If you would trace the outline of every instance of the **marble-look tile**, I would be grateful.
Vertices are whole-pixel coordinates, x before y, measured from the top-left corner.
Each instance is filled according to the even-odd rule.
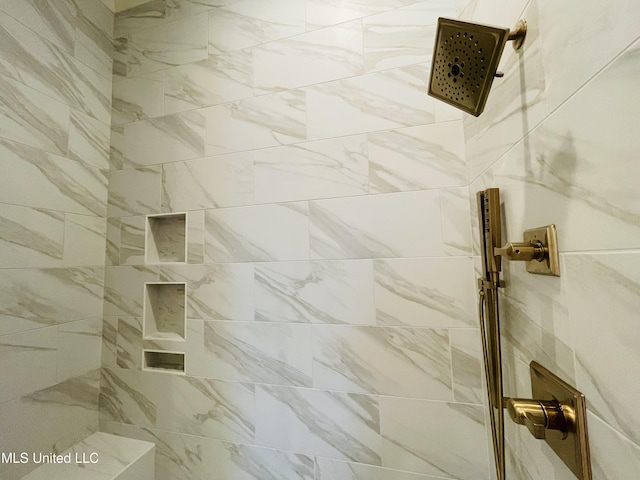
[[[621,435],[592,413],[588,411],[588,422],[591,458],[594,480],[607,480],[611,479],[622,480],[634,480],[640,477],[640,446]]]
[[[124,125],[112,125],[111,129],[110,144],[110,153],[109,158],[110,170],[118,170],[123,168],[124,162]]]
[[[187,311],[186,315],[188,319],[250,321],[254,316],[254,268],[252,264],[228,264],[174,266],[162,266],[160,270],[160,280],[171,282],[187,282]]]
[[[255,268],[255,319],[261,321],[372,325],[376,322],[373,307],[373,268],[370,260],[285,262],[257,264]]]
[[[213,10],[209,13],[209,53],[217,54],[241,49],[304,33],[305,0],[271,0],[268,5],[260,0],[239,0],[217,9]]]
[[[640,41],[636,43],[539,126],[525,141],[518,144],[472,186],[491,184],[501,188],[501,196],[511,212],[523,212],[514,218],[507,217],[506,228],[508,239],[521,238],[522,231],[534,225],[558,224],[558,242],[562,251],[639,248],[640,244],[640,206],[636,179],[640,174],[640,165],[635,161],[640,147],[640,136],[636,135],[634,126],[640,122],[640,112],[629,99],[633,96],[636,88],[632,79],[640,75]],[[600,113],[596,116],[591,115],[595,111]]]
[[[144,265],[145,261],[145,234],[146,216],[136,216],[134,217],[124,217],[120,218],[120,228],[119,259],[116,265]]]
[[[302,90],[290,90],[285,92],[251,98],[232,103],[210,107],[204,110],[206,117],[206,144],[205,149],[206,155],[215,155],[240,151],[263,148],[301,142],[307,139],[306,126],[306,93]]]
[[[204,243],[205,221],[205,211],[192,211],[187,213],[186,218],[186,231],[187,253],[186,261],[190,264],[202,264],[204,261]]]
[[[456,256],[463,255],[470,255],[472,252],[472,238],[470,216],[470,208],[469,191],[467,187],[451,189],[440,190],[440,201],[443,243],[444,252],[448,255]]]
[[[70,119],[68,145],[68,158],[87,163],[101,169],[108,170],[110,165],[109,163],[110,143],[110,126],[87,115],[76,111],[72,111]]]
[[[170,1],[160,0],[148,1],[129,9],[116,13],[115,18],[114,35],[119,36],[151,28],[169,23],[231,3],[236,0],[172,0]]]
[[[205,258],[207,263],[228,262],[303,260],[309,259],[309,230],[308,207],[306,203],[286,203],[279,204],[209,210],[205,214]]]
[[[437,191],[420,191],[403,193],[312,201],[309,206],[311,258],[331,259],[350,258],[408,257],[427,256],[443,256],[443,248],[440,215],[439,195]]]
[[[69,53],[73,53],[75,32],[75,18],[76,12],[71,2],[48,2],[44,3],[37,0],[10,0],[1,3],[0,10],[17,20],[31,30],[38,33],[61,49]]]
[[[102,422],[100,428],[119,435],[146,440],[156,444],[156,480],[173,480],[177,478],[187,480],[196,480],[211,477],[212,472],[220,472],[228,478],[247,480],[314,480],[314,459],[309,456],[253,446],[233,443],[195,436],[150,429],[143,429],[133,426],[110,422]]]
[[[70,111],[67,106],[42,94],[37,91],[11,79],[0,75],[0,137],[36,147],[49,153],[61,155],[66,154]]]
[[[126,35],[125,40],[121,39],[120,60],[123,64],[118,72],[127,77],[137,76],[201,60],[207,58],[208,22],[208,16],[206,12],[195,16],[186,18],[170,23],[145,30],[137,31]]]
[[[329,26],[368,16],[373,14],[390,10],[415,3],[419,0],[368,0],[364,1],[360,0],[307,0],[306,5],[306,26],[308,30]]]
[[[369,164],[367,158],[367,145],[365,136],[344,137],[259,150],[254,153],[254,178],[256,203],[268,203],[365,194],[369,192]]]
[[[257,92],[263,93],[284,90],[364,74],[362,46],[363,42],[362,22],[358,20],[353,22],[349,22],[274,42],[270,42],[252,49],[253,55],[253,84]]]
[[[58,327],[57,375],[57,383],[70,378],[75,377],[100,369],[101,363],[101,356],[100,351],[102,343],[102,317],[96,317],[74,322],[65,323]]]
[[[482,386],[483,366],[482,348],[480,335],[478,329],[451,329],[449,333],[451,345],[452,370],[454,397],[455,401],[468,403],[483,404],[485,399]]]
[[[105,262],[106,234],[106,219],[101,217],[71,214],[67,213],[65,216],[64,245],[63,264],[66,266],[103,266]]]
[[[381,425],[377,397],[360,394],[351,394],[308,389],[263,385],[256,388],[257,415],[256,426],[256,442],[265,446],[343,460],[348,460],[375,465],[382,465],[380,429]]]
[[[449,331],[444,329],[415,329],[396,327],[313,325],[313,387],[318,388],[359,393],[368,393],[449,401],[453,400]]]
[[[114,369],[116,365],[117,334],[117,327],[118,317],[104,317],[103,320],[101,353],[101,367]]]
[[[164,107],[165,113],[172,113],[220,104],[253,96],[252,79],[252,55],[250,50],[244,50],[224,55],[210,55],[204,60],[166,70],[164,74]]]
[[[355,463],[341,461],[320,457],[316,457],[315,470],[316,480],[419,480],[433,480],[442,479],[442,477],[436,477],[405,472]]]
[[[205,149],[204,139],[205,127],[205,117],[202,111],[190,111],[187,112],[134,122],[125,125],[124,131],[125,137],[124,156],[126,166],[145,166],[194,158],[203,157]]]
[[[142,317],[117,317],[116,353],[115,364],[118,368],[125,369],[142,370],[142,350],[143,346],[142,333]]]
[[[634,401],[640,396],[640,387],[638,383],[630,380],[640,375],[638,356],[640,352],[640,334],[637,328],[637,313],[640,307],[640,254],[585,255],[566,256],[569,315],[573,329],[577,375],[577,386],[586,396],[588,409],[636,443],[640,445],[640,415]]]
[[[187,367],[187,375],[238,381],[301,386],[311,386],[312,366],[311,337],[312,333],[310,325],[300,324],[285,324],[254,322],[236,322],[204,321],[202,361],[192,362]]]
[[[58,332],[56,327],[49,327],[0,337],[0,357],[3,368],[0,374],[0,380],[3,386],[0,392],[0,403],[5,403],[20,397],[50,386],[56,383],[56,357],[58,345]]]
[[[57,210],[81,214],[105,215],[107,192],[107,177],[106,172],[72,160],[48,154],[41,150],[18,143],[0,139],[0,156],[3,160],[0,165],[0,202]],[[28,178],[29,188],[24,187]]]
[[[168,163],[163,165],[162,170],[163,175],[162,210],[168,212],[246,205],[253,203],[253,156],[251,152],[218,156],[180,162]]]
[[[158,281],[157,267],[137,266],[114,266],[110,267],[106,267],[105,275],[104,302],[104,315],[111,316],[119,315],[126,316],[141,316],[143,307],[143,286],[145,282],[151,282]]]
[[[461,121],[454,121],[368,134],[369,178],[371,191],[381,193],[463,186],[467,184],[464,142],[464,134]]]
[[[306,87],[308,139],[317,139],[434,123],[434,99],[428,96],[429,65],[419,64],[390,70]]]
[[[114,27],[114,14],[104,3],[98,0],[81,1],[75,0],[76,10],[75,23],[76,27],[74,47],[74,57],[82,62],[104,77],[112,76],[113,52],[112,40]]]
[[[171,391],[175,393],[159,403],[157,427],[164,430],[235,442],[253,443],[256,411],[255,385],[241,383],[182,376],[172,376],[170,384]]]
[[[132,78],[116,79],[113,84],[112,109],[112,125],[120,125],[135,121],[162,116],[164,113],[164,96],[163,71],[151,74]]]
[[[475,282],[473,276],[473,264],[470,258],[412,258],[402,259],[374,260],[374,285],[375,305],[378,325],[387,326],[395,325],[421,327],[449,327],[456,328],[477,326],[477,309],[475,301]]]
[[[120,252],[121,230],[121,219],[112,217],[107,219],[105,262],[106,266],[120,265],[120,258],[119,260]]]
[[[416,3],[407,7],[395,9],[375,15],[368,16],[363,19],[364,37],[364,54],[366,71],[378,70],[431,61],[438,16],[455,17],[457,13],[457,7],[449,0],[431,0]]]
[[[0,335],[20,332],[101,315],[104,284],[104,267],[79,267],[77,268],[9,269],[0,269]]]
[[[633,0],[622,0],[610,5],[604,4],[596,0],[580,1],[573,0],[559,4],[552,2],[539,2],[540,20],[540,27],[544,34],[542,38],[542,49],[544,57],[545,72],[549,85],[548,94],[550,110],[555,109],[630,44],[637,40],[638,34],[636,19],[640,16],[640,5]],[[578,19],[573,13],[576,8],[580,8],[581,13]],[[565,75],[568,69],[572,72],[569,76]],[[558,45],[564,45],[559,52]],[[626,78],[631,82],[631,76]],[[620,97],[627,98],[624,94]]]
[[[161,195],[161,165],[144,168],[140,168],[111,171],[109,175],[109,193],[108,216],[125,216],[156,213],[160,211]]]
[[[479,405],[470,405],[388,397],[380,397],[381,434],[385,440],[382,456],[382,466],[426,474],[455,478],[470,478],[481,480],[488,480],[488,461],[484,419],[484,408]]]
[[[64,221],[64,214],[57,212],[30,208],[12,205],[0,204],[0,265],[4,268],[37,267],[50,267],[61,266],[63,257]]]

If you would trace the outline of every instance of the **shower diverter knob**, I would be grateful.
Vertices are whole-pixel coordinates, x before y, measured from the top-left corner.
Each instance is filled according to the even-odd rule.
[[[494,255],[517,261],[527,261],[526,268],[529,273],[547,275],[560,276],[559,256],[558,251],[556,230],[555,225],[547,225],[547,226],[526,230],[523,235],[525,241],[508,243],[500,248],[494,248]]]
[[[512,420],[516,423],[526,426],[532,435],[537,439],[545,439],[546,435],[546,430],[557,430],[567,433],[567,422],[561,405],[557,401],[536,400],[511,398],[506,401],[507,410]]]

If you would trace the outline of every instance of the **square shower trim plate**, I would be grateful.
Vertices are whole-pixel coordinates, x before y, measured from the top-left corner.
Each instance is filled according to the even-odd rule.
[[[554,400],[560,403],[568,426],[568,432],[562,432],[558,430],[546,430],[545,439],[547,443],[576,476],[580,480],[591,480],[592,477],[586,415],[586,402],[583,394],[538,363],[533,360],[530,364],[530,370],[532,389],[532,398],[539,400]]]

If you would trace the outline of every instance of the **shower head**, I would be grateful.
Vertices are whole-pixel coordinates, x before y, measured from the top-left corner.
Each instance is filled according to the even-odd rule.
[[[479,116],[483,111],[494,77],[503,75],[496,71],[507,41],[513,40],[515,49],[521,48],[526,32],[526,23],[523,19],[519,21],[514,31],[504,28],[472,23],[439,17],[433,57],[431,75],[428,94],[434,97],[475,116]]]

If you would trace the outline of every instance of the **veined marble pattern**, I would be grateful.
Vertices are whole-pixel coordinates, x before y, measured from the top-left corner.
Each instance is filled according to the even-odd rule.
[[[144,265],[145,261],[145,236],[146,216],[136,216],[134,217],[124,217],[120,218],[120,224],[119,261],[115,264],[120,265]]]
[[[447,0],[430,1],[419,2],[409,6],[370,16],[363,18],[364,36],[364,54],[366,71],[390,68],[431,61],[438,17],[457,17],[457,8],[453,1]]]
[[[352,394],[306,389],[265,385],[256,387],[256,399],[258,412],[256,426],[256,441],[261,445],[343,460],[350,460],[379,466],[382,461],[381,454],[380,419],[377,397],[359,394]]]
[[[116,351],[115,364],[118,368],[134,370],[142,370],[142,350],[143,346],[142,335],[142,317],[118,317],[117,322]]]
[[[267,43],[253,49],[253,83],[257,92],[263,93],[299,87],[359,75],[364,73],[362,21],[358,20],[273,42]]]
[[[128,77],[136,76],[149,73],[179,65],[182,65],[207,58],[207,31],[208,15],[206,12],[197,16],[183,19],[164,25],[128,34],[125,40],[121,40],[120,61],[125,64],[119,67],[118,73]]]
[[[443,476],[449,478],[471,478],[481,480],[488,480],[489,476],[486,438],[484,420],[484,407],[480,405],[471,405],[396,398],[392,397],[380,397],[380,414],[383,419],[380,432],[385,440],[382,456],[382,466],[431,475]]]
[[[85,114],[76,111],[72,111],[70,120],[68,146],[68,157],[72,159],[87,163],[96,167],[107,170],[109,169],[109,153],[110,126],[99,121]]]
[[[443,248],[445,253],[452,256],[461,255],[470,255],[472,252],[472,237],[470,220],[470,208],[469,191],[467,187],[439,190],[440,196],[441,220],[443,235]]]
[[[112,109],[112,125],[119,125],[135,121],[162,116],[164,113],[164,83],[163,85],[164,72],[157,72],[151,74],[132,78],[118,79],[116,78],[113,84]]]
[[[187,319],[216,320],[234,320],[245,321],[252,320],[254,315],[254,288],[253,284],[254,268],[252,264],[229,264],[174,266],[162,266],[160,270],[160,281],[187,282]]]
[[[477,327],[473,264],[470,258],[413,258],[405,259],[374,260],[375,282],[374,286],[375,304],[378,324],[386,326],[399,325],[421,327]]]
[[[590,450],[592,462],[593,476],[594,480],[605,480],[612,478],[623,480],[634,480],[640,476],[640,446],[630,441],[611,428],[595,415],[588,411],[588,426],[590,433]]]
[[[636,398],[640,398],[640,389],[637,383],[629,380],[640,375],[638,357],[640,350],[640,336],[637,326],[637,313],[640,307],[640,256],[636,254],[586,255],[566,256],[569,315],[573,329],[577,376],[577,387],[586,395],[588,408],[634,442],[640,445],[640,416],[635,406]]]
[[[466,165],[462,122],[452,122],[440,123],[369,134],[368,138],[369,169],[370,185],[372,192],[384,193],[398,191],[420,190],[434,188],[466,186]]]
[[[10,334],[90,317],[100,316],[102,306],[104,267],[80,267],[79,268],[7,269],[0,269],[0,335]],[[26,310],[25,305],[30,306]]]
[[[118,170],[123,168],[124,162],[124,125],[112,125],[111,129],[110,148],[110,152],[109,161],[111,170]]]
[[[253,96],[252,79],[253,64],[251,50],[243,50],[224,55],[210,55],[204,60],[166,70],[164,74],[164,105],[165,113],[170,113],[215,105]]]
[[[442,480],[442,477],[436,477],[417,474],[378,467],[370,466],[357,463],[352,463],[325,458],[317,457],[315,467],[315,480],[438,480]]]
[[[11,205],[0,204],[0,265],[4,268],[61,266],[63,256],[63,243],[65,224],[64,214],[58,212],[35,209]]]
[[[106,172],[72,160],[48,154],[41,150],[18,143],[0,139],[0,156],[3,160],[0,164],[0,202],[17,204],[39,208],[45,208],[81,214],[105,215],[105,200],[107,196],[107,177]],[[29,188],[25,188],[25,179],[29,179]]]
[[[186,261],[190,264],[202,264],[204,261],[204,242],[205,220],[204,211],[192,211],[187,213],[186,222],[187,220],[186,228],[187,256]]]
[[[284,452],[277,450],[227,442],[195,436],[142,428],[111,422],[103,422],[101,426],[104,430],[129,437],[141,439],[156,443],[156,480],[173,480],[177,478],[188,480],[196,480],[209,477],[214,472],[223,472],[229,478],[248,480],[314,480],[314,459],[306,455]]]
[[[311,326],[302,324],[284,324],[253,322],[234,322],[204,321],[202,358],[191,362],[187,372],[190,375],[238,381],[288,385],[311,386],[312,364],[311,339]]]
[[[427,95],[429,72],[429,66],[424,63],[312,86],[305,88],[307,96],[307,126],[309,139],[317,139],[434,123],[434,100]]]
[[[313,330],[313,350],[314,362],[313,387],[358,393],[369,393],[450,401],[453,399],[449,331],[442,329],[414,329],[394,327],[386,328],[367,326],[348,326],[314,325]]]
[[[205,258],[207,263],[288,260],[305,260],[309,258],[309,230],[308,207],[306,203],[286,203],[269,205],[210,210],[205,213]]]
[[[76,31],[74,49],[74,57],[87,65],[104,77],[108,78],[112,75],[113,53],[112,41],[114,26],[114,14],[101,1],[93,0],[92,1],[76,3]]]
[[[57,374],[57,382],[86,374],[92,371],[99,370],[101,366],[101,357],[100,352],[102,341],[102,317],[97,317],[63,324],[58,327]]]
[[[483,365],[480,332],[476,329],[451,329],[449,333],[451,341],[451,353],[454,397],[456,401],[461,402],[480,404],[484,404],[485,398],[482,387]]]
[[[156,213],[160,211],[161,193],[161,165],[144,168],[128,169],[109,172],[109,193],[108,216],[126,216]]]
[[[290,90],[285,92],[251,98],[237,102],[211,107],[203,110],[206,116],[206,155],[212,155],[284,145],[303,141],[307,139],[306,118],[306,93],[302,90]]]
[[[162,168],[163,178],[162,207],[163,211],[168,212],[235,206],[253,204],[254,181],[253,176],[253,155],[250,151],[236,154],[225,155],[194,160],[164,164]]]
[[[106,241],[105,264],[107,266],[120,265],[120,254],[121,232],[121,219],[112,217],[107,219]]]
[[[254,178],[256,203],[264,203],[367,194],[369,190],[369,163],[367,157],[367,145],[365,136],[351,136],[259,150],[254,153]]]
[[[0,128],[0,137],[32,146],[53,154],[65,154],[68,136],[68,128],[70,111],[67,106],[40,93],[20,83],[0,75]]]
[[[0,357],[3,368],[0,372],[0,377],[3,387],[0,393],[0,403],[5,403],[38,390],[48,387],[56,383],[56,357],[58,345],[58,332],[56,327],[50,327],[0,337]]]
[[[300,34],[305,32],[304,20],[305,10],[305,0],[272,0],[267,4],[259,0],[240,0],[209,12],[209,53],[216,54],[237,50]]]
[[[443,252],[439,199],[437,191],[424,191],[395,194],[311,201],[309,207],[311,258],[329,259],[432,256],[441,256]]]
[[[306,25],[308,30],[341,23],[385,11],[394,9],[415,3],[419,0],[308,0],[306,4]]]
[[[125,139],[124,153],[126,166],[144,166],[189,159],[204,156],[204,147],[205,117],[202,111],[190,111],[126,124],[124,129]]]
[[[262,321],[347,324],[375,324],[375,315],[373,309],[373,291],[372,287],[373,275],[371,260],[348,261],[286,262],[257,264],[255,268],[255,319]]]
[[[103,320],[102,336],[101,365],[102,367],[114,369],[116,365],[117,332],[117,325],[118,317],[104,317]]]
[[[104,309],[104,315],[141,316],[143,305],[143,286],[145,282],[151,282],[158,281],[157,267],[135,266],[111,266],[106,268],[105,276]]]
[[[65,234],[63,261],[63,265],[68,266],[103,266],[105,262],[106,232],[106,219],[101,217],[70,214],[65,214]]]

